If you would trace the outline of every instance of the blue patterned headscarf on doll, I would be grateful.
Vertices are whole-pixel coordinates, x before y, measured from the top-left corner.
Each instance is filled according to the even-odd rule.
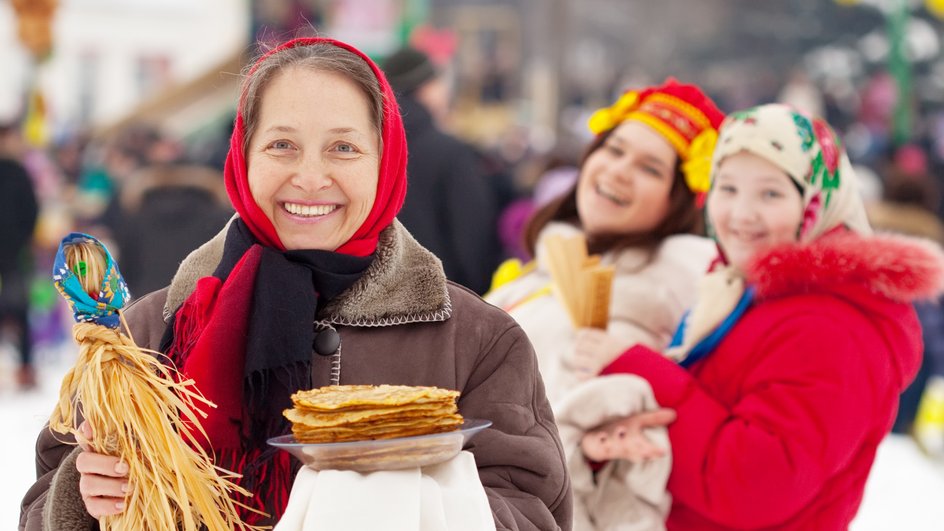
[[[76,322],[91,322],[112,328],[118,328],[120,321],[118,312],[131,298],[128,288],[118,269],[117,264],[105,246],[94,237],[81,233],[71,233],[61,241],[56,256],[53,269],[54,285],[72,309]],[[66,248],[77,243],[91,243],[97,245],[104,253],[106,263],[102,280],[97,293],[91,294],[84,290],[81,279],[86,277],[88,264],[80,262],[71,269],[67,267]]]

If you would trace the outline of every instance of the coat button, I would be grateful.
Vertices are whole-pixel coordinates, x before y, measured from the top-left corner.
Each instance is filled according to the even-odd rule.
[[[313,343],[313,349],[318,355],[325,356],[330,356],[336,353],[340,345],[340,337],[337,331],[331,328],[320,331],[315,337]]]

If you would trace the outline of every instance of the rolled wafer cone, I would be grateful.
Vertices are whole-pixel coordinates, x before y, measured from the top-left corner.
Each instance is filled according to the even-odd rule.
[[[575,327],[591,327],[605,329],[608,321],[610,296],[614,271],[612,266],[602,266],[598,255],[588,256],[585,238],[581,235],[567,238],[560,235],[552,235],[545,239],[546,253],[554,291],[561,301]]]

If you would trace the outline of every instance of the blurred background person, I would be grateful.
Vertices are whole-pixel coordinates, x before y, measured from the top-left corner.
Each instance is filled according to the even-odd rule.
[[[499,284],[485,299],[509,312],[526,331],[535,348],[541,373],[558,423],[572,481],[575,503],[575,529],[660,529],[670,506],[664,490],[671,463],[665,458],[643,469],[625,462],[597,468],[583,459],[579,444],[586,430],[630,413],[619,398],[636,389],[615,389],[606,382],[574,397],[574,388],[594,377],[619,354],[637,342],[665,349],[684,311],[694,303],[697,282],[717,253],[713,243],[701,235],[701,202],[707,189],[707,173],[717,132],[724,115],[699,87],[669,79],[663,85],[627,90],[617,101],[593,114],[588,125],[596,136],[587,148],[575,183],[537,211],[525,231],[530,252],[537,258],[514,278],[504,278],[501,271],[495,276]],[[545,245],[549,238],[583,235],[590,253],[599,255],[601,263],[615,267],[605,329],[575,328],[558,294],[562,286],[552,286],[552,258]],[[660,435],[667,445],[664,429]]]
[[[121,270],[133,296],[140,296],[168,285],[182,260],[192,251],[216,235],[233,213],[228,201],[221,172],[204,166],[185,164],[158,164],[142,168],[129,175],[118,199],[117,220],[113,223],[114,237],[120,251]]]
[[[875,229],[925,238],[944,245],[944,224],[936,214],[940,201],[940,189],[937,180],[929,173],[923,153],[917,146],[906,146],[899,149],[884,176],[882,200],[867,204],[867,212],[870,222]],[[944,458],[944,423],[939,419],[944,411],[935,399],[936,390],[944,385],[944,311],[941,298],[934,300],[921,300],[914,303],[922,329],[923,353],[921,366],[915,379],[901,395],[899,409],[893,428],[893,432],[913,435],[926,451]],[[923,422],[919,422],[919,405],[926,409]],[[926,408],[940,408],[935,415]]]
[[[503,257],[498,232],[499,201],[484,163],[473,147],[442,130],[439,125],[449,111],[449,85],[427,54],[412,47],[404,47],[386,58],[382,66],[397,96],[403,117],[409,153],[408,162],[408,189],[405,203],[398,217],[419,242],[441,259],[448,278],[481,294],[487,290],[491,273]]]
[[[0,250],[0,323],[0,331],[7,331],[8,327],[15,335],[15,345],[19,355],[19,363],[16,374],[16,383],[22,389],[30,389],[36,386],[36,376],[32,355],[33,347],[29,324],[29,287],[32,268],[31,245],[38,214],[38,203],[31,178],[21,161],[23,147],[19,129],[15,123],[0,124]]]

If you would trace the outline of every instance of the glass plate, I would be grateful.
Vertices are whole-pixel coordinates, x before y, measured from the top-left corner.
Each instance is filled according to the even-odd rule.
[[[297,443],[292,434],[272,438],[268,440],[268,444],[286,451],[298,458],[304,465],[315,470],[350,470],[360,472],[368,472],[382,470],[393,470],[427,466],[440,463],[452,458],[459,453],[473,435],[492,425],[492,421],[466,418],[459,429],[452,431],[426,435],[387,439],[328,443]]]

